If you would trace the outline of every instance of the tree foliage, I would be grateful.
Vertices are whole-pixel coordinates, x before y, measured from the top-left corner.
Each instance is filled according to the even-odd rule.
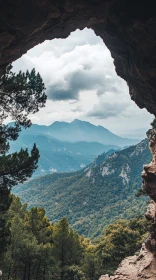
[[[50,222],[46,216],[43,208],[38,208],[34,207],[28,211],[27,204],[22,204],[18,197],[12,196],[12,201],[11,206],[8,212],[8,221],[10,225],[11,233],[11,239],[7,247],[7,251],[1,255],[0,267],[3,272],[3,279],[6,280],[63,280],[97,280],[101,274],[113,273],[122,259],[127,256],[132,255],[138,250],[147,232],[150,225],[144,218],[136,218],[129,221],[123,220],[117,221],[107,227],[101,237],[97,240],[92,241],[88,238],[81,236],[70,227],[67,219],[64,217],[56,224]]]
[[[122,220],[117,221],[113,224],[111,224],[105,229],[104,234],[99,243],[97,246],[97,255],[100,263],[103,270],[104,271],[108,273],[113,273],[113,272],[117,267],[121,261],[123,259],[127,256],[131,256],[135,254],[141,247],[141,245],[143,241],[151,226],[151,224],[144,219],[140,217],[132,219],[130,221]]]
[[[30,126],[31,122],[28,116],[30,113],[34,113],[38,112],[39,108],[42,108],[45,104],[46,98],[45,91],[45,87],[42,79],[39,73],[36,74],[35,69],[32,69],[29,73],[28,69],[25,73],[21,71],[17,74],[12,71],[12,65],[8,65],[4,74],[0,78],[0,124],[1,122],[0,131],[0,136],[1,152],[4,152],[9,149],[9,145],[8,140],[16,140],[20,131],[21,127],[22,126],[26,128]],[[9,117],[15,121],[15,123],[13,127],[8,126],[3,124],[4,120]]]
[[[148,146],[148,142],[146,138],[145,140],[135,146],[132,146],[120,151],[109,157],[101,164],[94,167],[90,166],[86,169],[75,172],[67,173],[59,173],[51,174],[37,178],[24,184],[24,188],[20,185],[15,188],[15,193],[21,197],[23,201],[29,201],[29,206],[33,205],[34,201],[36,206],[41,205],[44,207],[48,216],[52,220],[58,220],[64,215],[68,218],[69,222],[79,233],[89,237],[94,238],[101,234],[103,227],[120,219],[128,219],[133,218],[137,215],[143,215],[147,206],[146,202],[149,198],[145,197],[137,198],[135,194],[138,189],[141,185],[141,174],[143,163],[150,161],[151,155]],[[102,171],[109,169],[110,174],[103,176]],[[36,189],[40,189],[40,194],[36,193]],[[90,177],[86,176],[88,172],[90,172]],[[125,175],[121,176],[124,169]],[[127,178],[125,182],[124,176]]]
[[[39,151],[36,146],[35,143],[32,150],[31,149],[31,153],[29,156],[28,149],[21,149],[18,153],[16,152],[12,154],[3,154],[0,158],[0,176],[2,184],[7,187],[10,188],[18,184],[18,183],[22,183],[26,180],[31,177],[32,173],[34,172],[37,167],[37,165],[39,157]]]
[[[19,153],[8,154],[9,148],[9,141],[17,139],[22,126],[26,128],[30,126],[31,122],[29,118],[30,113],[34,114],[42,107],[45,105],[46,98],[45,91],[45,87],[42,79],[39,73],[36,73],[34,69],[25,73],[20,71],[18,74],[12,72],[12,66],[8,65],[4,73],[0,78],[0,202],[0,246],[2,249],[2,242],[5,249],[5,235],[7,244],[7,233],[9,230],[7,223],[6,212],[9,207],[10,203],[9,195],[11,187],[15,186],[16,184],[21,183],[30,178],[37,167],[39,156],[39,152],[35,144],[29,155],[28,149],[21,149]],[[8,117],[15,121],[13,125],[7,125],[3,123]]]

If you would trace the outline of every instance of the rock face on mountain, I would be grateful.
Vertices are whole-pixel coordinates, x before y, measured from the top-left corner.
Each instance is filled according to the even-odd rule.
[[[60,38],[64,38],[77,28],[82,29],[85,27],[92,28],[97,35],[101,36],[107,46],[110,50],[113,58],[117,73],[119,75],[126,80],[129,86],[131,98],[137,103],[140,108],[146,107],[152,113],[156,114],[156,26],[155,1],[150,1],[140,0],[136,1],[132,0],[90,0],[52,0],[42,0],[34,1],[36,0],[19,1],[6,0],[0,2],[0,22],[1,26],[0,35],[0,66],[2,71],[7,64],[17,59],[29,49],[42,42],[47,39]]]
[[[152,253],[147,250],[144,243],[140,252],[139,256],[128,257],[123,260],[117,270],[114,276],[110,276],[106,275],[101,276],[99,280],[146,280],[144,279],[152,280],[156,280],[156,258]]]
[[[153,220],[153,225],[149,236],[146,241],[146,246],[149,250],[155,254],[156,252],[156,130],[155,126],[147,132],[147,134],[149,141],[149,145],[152,155],[152,160],[150,164],[144,166],[144,171],[142,172],[143,182],[143,188],[147,193],[153,200],[153,207],[152,209],[154,208],[153,212],[151,209],[151,217]],[[154,209],[155,210],[155,214],[154,216]]]
[[[147,133],[147,135],[149,139],[149,145],[152,155],[152,160],[150,164],[144,166],[144,171],[142,172],[142,176],[144,180],[143,181],[143,187],[149,196],[156,202],[156,129],[154,128],[152,129],[150,129]]]
[[[114,279],[123,280],[143,280],[147,279],[152,280],[156,280],[156,254],[155,256],[156,250],[156,130],[154,126],[153,128],[148,131],[147,134],[149,141],[149,145],[152,155],[152,160],[150,164],[144,166],[144,170],[142,173],[143,181],[143,185],[142,183],[143,188],[146,192],[153,200],[148,206],[147,213],[146,211],[145,217],[153,221],[153,224],[150,233],[142,247],[140,254],[137,256],[129,257],[123,260],[123,261],[115,273],[115,275],[110,277],[106,275],[102,276],[101,280],[116,280]]]

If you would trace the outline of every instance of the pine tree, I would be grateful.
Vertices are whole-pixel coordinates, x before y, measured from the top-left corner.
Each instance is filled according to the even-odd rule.
[[[25,150],[21,149],[20,153],[6,154],[9,150],[9,141],[17,139],[22,126],[26,128],[30,126],[31,122],[28,116],[31,113],[36,113],[40,108],[44,106],[46,101],[45,88],[43,81],[39,73],[36,74],[35,69],[29,72],[24,73],[20,71],[18,74],[12,73],[12,67],[10,64],[6,69],[5,73],[0,78],[0,155],[1,153],[0,160],[0,248],[5,248],[4,235],[8,229],[7,222],[5,221],[6,212],[10,205],[10,200],[9,196],[11,188],[17,184],[23,182],[29,178],[37,167],[39,156],[39,152],[35,144],[30,154],[29,154],[27,149]],[[4,121],[9,117],[15,121],[14,125],[5,125]]]
[[[20,131],[22,126],[25,128],[29,127],[32,123],[28,117],[29,114],[38,112],[40,108],[44,107],[46,100],[45,87],[42,79],[39,73],[36,74],[35,69],[32,69],[32,71],[26,71],[26,73],[20,71],[18,74],[12,73],[12,65],[9,65],[6,69],[4,74],[0,78],[0,152],[3,153],[9,149],[9,145],[8,140],[16,140]],[[4,120],[8,117],[12,118],[15,122],[14,126],[8,126],[3,124]]]
[[[55,257],[58,263],[58,265],[60,269],[60,273],[61,279],[63,279],[65,271],[66,271],[66,267],[80,264],[80,262],[82,258],[82,248],[78,234],[71,229],[69,228],[69,224],[67,218],[63,217],[58,223],[55,228],[54,235],[54,251]]]
[[[32,231],[32,232],[35,236],[38,242],[38,244],[44,244],[48,243],[52,244],[53,242],[52,234],[53,230],[53,225],[49,223],[51,222],[49,220],[45,215],[45,211],[43,208],[39,207],[40,208],[34,207],[28,212],[27,212],[25,220],[25,224],[28,230],[28,231]]]

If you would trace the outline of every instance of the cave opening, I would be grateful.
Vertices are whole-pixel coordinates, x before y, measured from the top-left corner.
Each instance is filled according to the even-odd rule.
[[[128,87],[125,81],[116,74],[114,64],[110,52],[100,37],[95,35],[94,30],[86,28],[82,30],[78,29],[70,34],[66,39],[59,39],[47,40],[31,49],[19,59],[13,63],[13,69],[16,73],[20,70],[25,71],[29,69],[35,68],[42,76],[46,86],[46,93],[48,97],[46,108],[36,114],[31,116],[32,123],[45,125],[49,125],[55,121],[65,121],[70,122],[77,119],[88,121],[96,125],[102,125],[113,132],[123,137],[135,138],[140,140],[146,137],[146,132],[153,117],[145,109],[140,110],[134,102],[130,98],[128,91]]]
[[[85,138],[81,137],[81,122],[85,125],[92,124],[96,127],[107,129],[116,134],[134,141],[128,144],[123,144],[118,146],[117,142],[112,143],[117,145],[119,150],[131,145],[137,144],[146,137],[146,132],[153,117],[144,109],[140,110],[136,104],[130,98],[126,82],[116,74],[114,64],[110,52],[100,37],[96,36],[93,30],[85,28],[86,29],[73,31],[66,39],[58,39],[48,40],[30,50],[18,60],[13,63],[13,68],[16,72],[34,68],[40,73],[46,86],[46,91],[48,98],[46,107],[42,109],[36,114],[30,116],[33,124],[37,124],[38,126],[32,126],[27,132],[35,136],[31,138],[32,142],[35,141],[40,150],[41,156],[39,162],[39,167],[34,177],[42,176],[59,172],[72,172],[78,170],[84,170],[86,178],[91,178],[91,171],[88,166],[101,152],[97,153],[88,164],[82,156],[82,151],[76,151],[74,155],[67,147],[65,143],[63,143],[63,155],[68,163],[68,169],[63,169],[60,163],[55,165],[53,161],[57,161],[56,154],[56,150],[62,157],[62,148],[56,146],[51,136],[62,142],[77,142],[86,141],[90,142],[99,141],[95,138]],[[120,171],[120,165],[118,166],[117,177],[121,180],[124,187],[129,183],[129,173],[131,168],[127,162]],[[76,127],[75,134],[75,138],[65,129],[64,134],[54,134],[49,130],[58,125],[60,130],[64,126],[71,124]],[[108,165],[100,168],[102,177],[113,174],[116,170]],[[22,187],[17,187],[15,193],[22,196],[23,201],[29,201],[28,193],[22,192]],[[38,134],[49,135],[48,141],[45,137],[38,144]],[[146,150],[147,146],[147,140],[144,144],[137,147],[138,151]],[[79,154],[78,163],[70,162],[71,158]],[[48,157],[50,153],[45,149],[45,145],[52,152],[52,158]],[[22,147],[26,146],[24,136],[21,140]],[[53,204],[58,208],[59,203],[57,197]],[[143,161],[138,169],[141,174]],[[129,157],[134,155],[135,151],[128,153]],[[107,141],[107,145],[112,144],[111,140]],[[89,202],[83,201],[83,207]],[[32,198],[29,205],[33,205],[33,200]],[[70,209],[71,216],[73,211]],[[50,162],[45,164],[46,160]],[[140,178],[138,182],[141,184]],[[103,144],[99,139],[100,144]],[[54,145],[54,151],[52,150]]]

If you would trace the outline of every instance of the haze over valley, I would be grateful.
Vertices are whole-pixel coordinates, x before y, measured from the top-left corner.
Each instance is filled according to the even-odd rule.
[[[55,122],[49,126],[33,124],[29,129],[23,129],[19,137],[16,142],[11,142],[11,152],[19,151],[21,147],[31,149],[33,144],[36,143],[40,151],[40,157],[38,165],[38,168],[34,174],[34,176],[39,176],[55,172],[65,172],[74,171],[82,169],[93,161],[95,157],[105,152],[121,149],[126,146],[132,145],[137,143],[140,141],[137,139],[133,139],[123,138],[116,135],[111,132],[107,129],[102,126],[97,126],[92,124],[88,122],[82,121],[76,119],[70,123],[64,122]]]

